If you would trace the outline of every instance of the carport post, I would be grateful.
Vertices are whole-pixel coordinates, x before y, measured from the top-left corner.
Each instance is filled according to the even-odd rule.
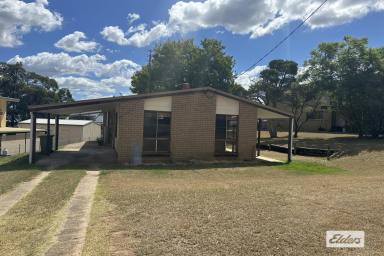
[[[58,149],[59,137],[59,115],[56,115],[55,120],[55,151],[59,150]]]
[[[261,119],[258,119],[258,123],[257,128],[258,132],[257,137],[257,156],[260,156],[260,154],[261,148],[260,150],[261,144],[261,123],[262,123]]]
[[[30,126],[30,141],[29,160],[29,164],[33,164],[35,162],[36,144],[36,113],[32,112],[30,114],[31,119]]]
[[[47,114],[47,132],[46,137],[47,135],[46,144],[47,153],[48,155],[50,154],[52,149],[51,140],[49,139],[50,137],[50,119],[51,121],[50,116],[51,118],[50,114]]]
[[[291,116],[289,119],[289,128],[288,145],[288,162],[291,162],[292,160],[292,156],[293,140],[293,119]]]

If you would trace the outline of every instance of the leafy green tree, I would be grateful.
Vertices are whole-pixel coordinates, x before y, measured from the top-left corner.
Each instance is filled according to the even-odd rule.
[[[322,90],[327,91],[332,94],[335,109],[341,113],[346,120],[350,130],[358,133],[360,137],[369,134],[377,138],[384,129],[384,59],[383,48],[368,48],[368,39],[364,38],[360,39],[346,36],[343,42],[339,43],[323,43],[311,53],[311,58],[306,62],[309,78],[311,82],[317,84]]]
[[[225,48],[220,41],[212,39],[205,39],[201,41],[201,47],[196,46],[192,40],[173,41],[169,41],[159,45],[154,49],[150,62],[146,65],[132,77],[132,92],[140,94],[143,93],[163,91],[176,90],[181,88],[181,84],[187,82],[192,88],[210,86],[221,90],[238,94],[243,94],[244,90],[240,86],[235,84],[233,72],[234,62],[233,57],[226,55]]]
[[[45,104],[59,102],[69,102],[73,101],[72,95],[68,89],[64,88],[59,88],[57,82],[53,79],[31,72],[28,72],[23,68],[21,63],[14,64],[0,63],[0,92],[2,96],[10,97],[20,99],[19,103],[8,104],[7,114],[9,115],[9,120],[11,120],[11,125],[14,125],[15,121],[29,118],[28,106],[31,105]]]
[[[278,102],[283,102],[286,93],[290,88],[292,84],[296,81],[296,77],[298,70],[298,65],[296,62],[288,60],[277,60],[273,60],[269,63],[267,68],[260,73],[260,79],[249,87],[249,97],[264,104],[274,107],[277,107]],[[274,120],[269,120],[269,125],[270,135],[272,138],[277,137],[277,128]]]

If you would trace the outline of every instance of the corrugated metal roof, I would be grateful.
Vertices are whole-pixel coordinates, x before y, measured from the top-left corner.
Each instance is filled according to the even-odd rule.
[[[84,126],[89,124],[93,122],[92,120],[79,120],[63,119],[59,119],[59,124],[62,125],[69,125],[80,126]],[[36,123],[39,124],[47,124],[47,119],[45,118],[37,118]],[[29,119],[20,122],[18,123],[25,124],[30,124],[31,120]],[[50,122],[51,124],[55,124],[55,119],[51,119]]]

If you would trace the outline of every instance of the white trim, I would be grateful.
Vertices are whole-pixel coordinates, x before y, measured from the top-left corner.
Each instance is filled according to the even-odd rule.
[[[164,97],[148,98],[144,100],[144,110],[151,111],[158,111],[171,112],[172,106],[172,97],[170,96],[166,96]]]
[[[216,114],[231,115],[239,115],[239,101],[226,97],[219,95],[217,95],[216,98]]]

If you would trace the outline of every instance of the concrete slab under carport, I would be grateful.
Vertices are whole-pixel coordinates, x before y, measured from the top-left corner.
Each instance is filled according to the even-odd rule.
[[[81,142],[79,143],[69,144],[52,153],[51,155],[41,158],[36,164],[44,168],[49,170],[59,168],[63,168],[68,165],[72,165],[71,169],[72,168],[76,168],[76,166],[87,168],[94,170],[99,168],[101,166],[115,163],[117,159],[116,153],[113,148],[105,146],[101,146],[94,142]]]

